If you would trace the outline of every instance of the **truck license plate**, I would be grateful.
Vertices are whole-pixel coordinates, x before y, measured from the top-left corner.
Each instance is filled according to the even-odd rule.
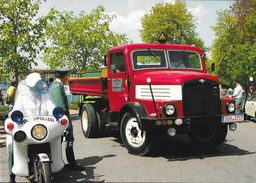
[[[222,123],[235,122],[239,122],[244,120],[244,115],[222,115]]]

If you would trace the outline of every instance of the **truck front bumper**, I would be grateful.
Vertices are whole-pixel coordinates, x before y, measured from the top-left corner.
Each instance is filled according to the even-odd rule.
[[[189,131],[191,126],[192,125],[196,123],[198,124],[203,123],[215,123],[221,125],[233,125],[236,123],[240,123],[249,122],[244,120],[246,120],[246,115],[244,114],[223,114],[221,115],[217,115],[197,116],[184,117],[180,118],[179,117],[167,118],[158,118],[146,117],[142,118],[142,122],[144,127],[152,127],[160,129],[167,129],[171,127],[172,127],[178,130],[182,133],[185,133]]]

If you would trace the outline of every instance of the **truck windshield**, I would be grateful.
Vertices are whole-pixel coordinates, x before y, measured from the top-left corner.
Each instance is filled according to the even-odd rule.
[[[170,60],[170,64],[171,68],[176,69],[187,69],[202,70],[202,66],[200,56],[198,53],[190,51],[168,51],[168,53]]]
[[[164,51],[162,50],[153,50],[150,49],[146,50],[142,50],[134,51],[132,55],[133,61],[133,66],[135,70],[145,69],[160,68],[167,68],[167,65]]]

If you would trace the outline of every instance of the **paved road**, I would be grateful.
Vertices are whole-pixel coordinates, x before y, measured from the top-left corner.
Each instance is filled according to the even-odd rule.
[[[87,168],[84,172],[76,172],[65,169],[55,175],[55,181],[63,183],[68,182],[84,182],[88,181],[95,182],[240,182],[256,182],[256,123],[239,124],[236,132],[229,132],[226,142],[219,148],[213,151],[200,151],[193,146],[187,138],[175,137],[177,138],[164,138],[159,141],[159,149],[152,155],[148,157],[139,157],[128,154],[126,149],[122,145],[116,134],[105,134],[105,137],[96,139],[85,139],[82,134],[79,121],[76,115],[73,118],[74,129],[76,141],[75,142],[75,153],[78,162]],[[1,177],[0,182],[9,180],[6,178],[7,166],[4,144],[1,143],[0,151],[1,153],[1,160],[0,173]],[[23,182],[28,180],[22,178],[16,179]]]

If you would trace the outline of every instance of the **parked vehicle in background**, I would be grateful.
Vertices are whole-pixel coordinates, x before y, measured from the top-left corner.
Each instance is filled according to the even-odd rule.
[[[250,120],[254,120],[255,122],[256,118],[256,92],[254,92],[247,100],[245,106],[245,112],[249,118]]]

